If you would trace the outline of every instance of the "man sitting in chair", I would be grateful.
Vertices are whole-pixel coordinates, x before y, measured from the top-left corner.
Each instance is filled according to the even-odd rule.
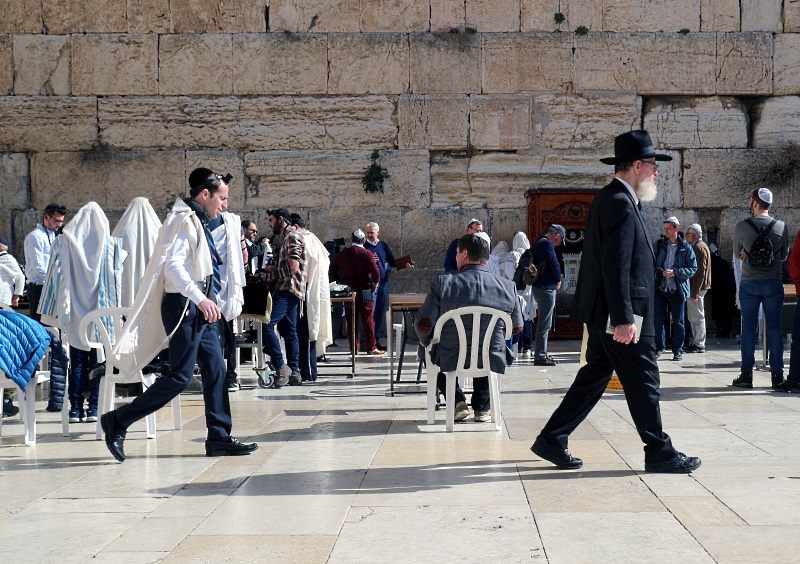
[[[467,306],[486,306],[511,314],[514,335],[522,331],[523,322],[514,282],[489,273],[487,266],[490,252],[488,237],[482,233],[463,235],[458,241],[456,260],[458,270],[438,276],[433,281],[424,303],[417,313],[416,326],[421,343],[426,346],[431,342],[433,330],[439,317],[448,311]],[[443,372],[456,371],[459,351],[459,338],[455,325],[451,320],[443,328],[440,341],[431,352],[431,359],[440,368],[436,387],[445,395],[446,378]],[[473,381],[472,405],[476,422],[489,422],[491,418],[489,410],[490,398],[488,377],[477,377]],[[504,337],[505,328],[499,321],[495,326],[490,349],[490,360],[491,370],[496,373],[505,373],[507,349]],[[465,395],[456,382],[455,401],[455,421],[462,421],[469,416]],[[464,320],[467,342],[471,343],[472,319],[468,316]],[[489,315],[481,318],[481,343],[489,322]]]

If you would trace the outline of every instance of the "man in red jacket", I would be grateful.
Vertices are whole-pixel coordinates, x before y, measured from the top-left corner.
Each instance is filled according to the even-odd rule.
[[[363,247],[366,240],[366,234],[358,228],[351,236],[352,245],[335,256],[330,265],[329,272],[330,280],[349,285],[356,293],[356,300],[355,307],[361,320],[362,328],[364,332],[366,350],[368,355],[382,355],[385,351],[378,349],[376,345],[373,313],[374,303],[372,299],[372,294],[380,280],[380,273],[377,263],[377,256]],[[356,343],[353,342],[353,326],[354,320],[352,308],[345,306],[345,312],[348,329],[348,339],[351,349],[358,352],[358,340],[356,331]],[[364,300],[365,295],[369,301]]]
[[[791,335],[792,337],[790,355],[790,365],[788,377],[784,382],[775,386],[775,391],[782,392],[800,393],[800,307],[796,307],[793,322]],[[796,290],[800,294],[800,243],[797,238],[800,237],[800,232],[799,230],[789,257],[789,271]]]

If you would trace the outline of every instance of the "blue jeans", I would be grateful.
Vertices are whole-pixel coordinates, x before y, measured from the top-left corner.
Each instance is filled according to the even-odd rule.
[[[556,303],[556,290],[541,289],[533,287],[532,293],[537,305],[537,314],[538,318],[534,348],[534,360],[546,360],[547,356],[548,333],[552,324],[553,315]]]
[[[380,282],[374,294],[374,305],[373,314],[376,342],[385,343],[386,334],[385,317],[388,306],[388,279]]]
[[[686,301],[684,300],[683,295],[680,291],[665,293],[656,288],[654,304],[655,342],[657,352],[665,349],[665,334],[664,323],[668,304],[672,317],[672,348],[673,354],[682,353],[685,335],[685,323],[684,319],[685,305]]]
[[[68,380],[68,390],[71,410],[80,412],[83,411],[84,397],[83,398],[84,391],[88,390],[88,408],[96,412],[98,405],[100,377],[96,378],[90,382],[89,375],[90,366],[96,357],[95,351],[85,351],[74,347],[70,347],[69,355],[70,359],[70,364]]]
[[[789,374],[787,380],[794,383],[800,383],[800,307],[795,307],[795,311],[792,329],[792,339],[790,351],[790,365]]]
[[[758,322],[759,304],[763,307],[767,335],[769,343],[769,357],[770,371],[774,373],[782,373],[784,367],[783,358],[784,346],[782,332],[782,315],[784,296],[782,281],[778,278],[768,280],[742,280],[740,286],[739,293],[742,321],[741,352],[742,363],[741,368],[742,372],[752,372],[755,362],[756,331]]]
[[[292,371],[299,371],[299,345],[296,326],[300,299],[289,291],[277,291],[274,297],[269,324],[265,325],[264,338],[265,351],[269,356],[275,369],[280,370],[284,363],[289,365]],[[287,358],[285,362],[281,350],[280,342],[275,330],[276,326],[284,340]]]

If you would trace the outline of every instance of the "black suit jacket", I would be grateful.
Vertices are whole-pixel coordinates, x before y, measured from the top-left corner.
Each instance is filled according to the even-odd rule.
[[[633,314],[643,316],[641,337],[654,337],[653,313],[654,309],[654,273],[655,259],[642,217],[625,185],[615,179],[598,193],[590,206],[589,210],[577,287],[572,309],[572,317],[598,329],[605,329],[610,315],[613,325],[634,323]]]

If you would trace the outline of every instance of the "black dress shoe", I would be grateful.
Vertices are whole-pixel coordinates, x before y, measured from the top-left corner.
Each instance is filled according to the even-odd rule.
[[[655,463],[649,463],[645,462],[645,471],[652,473],[688,474],[700,467],[702,461],[697,457],[688,457],[684,454],[679,452],[671,459],[667,461]]]
[[[787,379],[784,381],[773,387],[775,391],[779,392],[792,393],[800,393],[800,382]]]
[[[553,359],[549,358],[544,358],[546,359],[535,359],[534,362],[534,366],[556,366],[558,362]]]
[[[205,447],[207,456],[228,456],[247,455],[258,449],[258,445],[255,443],[244,444],[232,436],[225,440],[206,440]]]
[[[117,461],[121,463],[125,461],[126,457],[123,446],[124,440],[126,436],[126,428],[121,426],[118,422],[115,410],[102,415],[100,419],[102,429],[105,435],[105,442],[108,449]]]
[[[560,469],[578,469],[582,467],[582,460],[572,456],[568,449],[562,449],[548,444],[540,437],[537,438],[530,450],[539,457],[550,462],[555,465]]]

